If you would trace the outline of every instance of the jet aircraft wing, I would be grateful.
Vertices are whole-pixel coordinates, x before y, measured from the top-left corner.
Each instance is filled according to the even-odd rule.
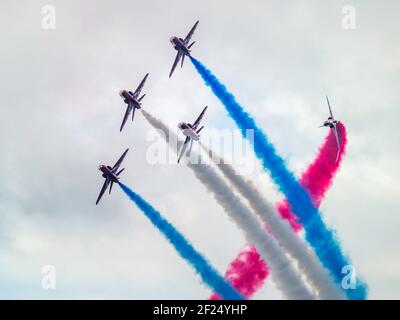
[[[126,112],[123,119],[120,129],[120,133],[121,132],[129,116],[131,110],[133,106],[132,105],[130,101],[127,106]]]
[[[114,173],[118,170],[128,151],[129,151],[129,147],[128,149],[126,149],[122,155],[115,164],[111,170]]]
[[[171,70],[169,76],[170,79],[172,75],[182,55],[182,51],[180,50],[178,50],[176,57]]]
[[[107,177],[102,187],[99,195],[96,201],[96,205],[98,204],[100,200],[107,188],[110,182],[110,179],[108,178]]]
[[[179,163],[188,145],[189,140],[190,142],[190,137],[188,136],[186,136],[186,138],[182,146],[182,148],[178,158],[178,163]]]
[[[192,36],[199,22],[200,21],[196,21],[196,22],[192,28],[189,32],[188,34],[183,41],[185,45],[189,45],[187,44],[189,43]]]
[[[139,96],[141,91],[142,90],[147,78],[149,74],[150,73],[147,73],[140,83],[136,90],[135,90],[134,94],[133,94],[135,98]]]
[[[329,110],[330,116],[333,120],[334,119],[330,104],[328,97],[326,95],[326,98]]]
[[[197,128],[201,121],[204,115],[206,110],[209,107],[207,106],[206,106],[195,121],[192,126],[193,129],[197,129]]]

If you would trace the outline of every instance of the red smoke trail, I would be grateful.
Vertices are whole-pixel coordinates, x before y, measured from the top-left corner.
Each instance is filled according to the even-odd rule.
[[[307,189],[310,194],[312,200],[318,208],[326,192],[331,185],[335,174],[337,171],[344,155],[347,142],[346,129],[342,123],[338,121],[337,128],[341,148],[338,160],[336,162],[337,150],[337,142],[333,130],[329,130],[329,133],[319,150],[316,158],[314,161],[301,176],[300,181],[301,185]],[[263,284],[269,274],[269,270],[267,266],[259,255],[254,246],[246,246],[230,264],[224,277],[244,296],[249,299]],[[302,227],[297,220],[297,217],[291,212],[290,207],[286,199],[277,204],[277,208],[282,217],[288,220],[295,231],[298,232]],[[218,300],[221,298],[214,292],[210,298],[212,300]]]

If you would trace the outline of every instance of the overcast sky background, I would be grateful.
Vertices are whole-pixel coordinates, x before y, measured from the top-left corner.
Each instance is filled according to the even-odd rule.
[[[217,74],[255,118],[297,175],[311,162],[327,131],[316,127],[327,117],[325,94],[330,96],[335,115],[348,127],[348,152],[321,209],[327,223],[336,230],[344,248],[369,286],[371,298],[400,298],[400,239],[398,141],[400,59],[398,1],[296,1],[94,1],[7,1],[0,3],[0,75],[1,114],[0,119],[0,298],[71,298],[204,299],[210,292],[163,237],[117,187],[95,207],[95,200],[103,182],[97,167],[100,163],[113,164],[126,147],[131,148],[126,159],[123,180],[160,210],[207,258],[221,273],[245,242],[243,236],[212,197],[184,165],[152,165],[145,161],[152,129],[139,112],[134,123],[128,122],[123,132],[118,131],[126,107],[118,95],[119,89],[134,89],[146,72],[151,73],[145,88],[144,108],[173,127],[181,120],[192,121],[204,105],[210,105],[204,121],[208,129],[236,129],[220,103],[205,86],[189,61],[168,80],[168,74],[176,54],[169,42],[170,35],[185,36],[194,22],[200,20],[194,39],[193,53]],[[282,197],[257,162],[250,175],[272,202]],[[44,30],[41,26],[41,7],[48,3],[56,8],[56,30]],[[43,290],[41,270],[44,265],[56,266],[57,290]],[[342,29],[343,5],[354,5],[356,12],[356,30]],[[268,280],[255,299],[280,299],[280,294]]]

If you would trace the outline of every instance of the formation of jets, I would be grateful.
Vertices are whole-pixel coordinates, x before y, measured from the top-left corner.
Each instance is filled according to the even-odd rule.
[[[144,77],[135,91],[121,90],[119,94],[127,106],[120,128],[120,132],[124,128],[125,124],[131,113],[132,113],[132,121],[134,120],[135,110],[142,108],[142,100],[146,94],[140,95],[149,74],[147,73]],[[199,133],[205,126],[198,128],[207,109],[207,105],[192,124],[184,122],[179,122],[178,127],[186,138],[181,148],[177,161],[179,163],[187,148],[190,144],[189,150],[185,154],[189,156],[193,145],[193,141],[198,141],[200,137]],[[181,67],[183,67],[185,56],[190,56],[191,53],[190,48],[194,45],[195,41],[191,43],[191,39],[198,25],[199,21],[195,23],[185,38],[182,38],[174,36],[170,38],[170,41],[177,53],[176,57],[169,75],[170,79],[178,63],[181,61]],[[120,174],[122,173],[124,169],[119,170],[120,167],[129,149],[127,149],[118,160],[113,167],[104,165],[100,165],[98,169],[102,172],[102,176],[105,180],[95,204],[97,205],[105,192],[109,186],[109,192],[110,194],[114,183],[118,183]],[[329,118],[319,127],[330,127],[334,132],[336,139],[338,148],[337,161],[340,153],[340,144],[337,129],[337,120],[334,119],[328,97],[326,97],[329,110]]]

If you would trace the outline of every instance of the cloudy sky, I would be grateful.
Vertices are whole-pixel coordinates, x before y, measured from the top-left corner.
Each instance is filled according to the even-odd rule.
[[[124,181],[153,204],[198,248],[221,273],[245,242],[243,236],[212,197],[185,166],[173,164],[150,164],[147,158],[153,130],[139,113],[133,125],[128,122],[122,134],[118,131],[125,107],[118,93],[121,88],[134,89],[146,72],[151,73],[145,88],[144,108],[173,127],[181,120],[191,121],[206,103],[210,106],[205,118],[206,129],[236,129],[219,102],[204,85],[189,61],[168,80],[168,75],[175,53],[168,40],[173,35],[184,36],[195,21],[200,20],[192,52],[217,74],[256,119],[297,175],[311,162],[327,131],[316,127],[327,117],[325,94],[329,95],[336,115],[348,128],[348,150],[341,169],[321,208],[327,223],[336,230],[344,248],[369,286],[371,299],[400,298],[399,207],[398,124],[400,100],[397,90],[400,82],[399,1],[332,1],[324,4],[316,0],[264,1],[137,1],[7,1],[0,3],[1,66],[0,87],[1,104],[0,127],[0,298],[61,298],[204,299],[210,293],[192,270],[117,187],[109,197],[107,193],[97,207],[94,203],[103,181],[96,167],[101,163],[112,164],[126,147],[132,148],[125,161]],[[256,161],[249,175],[272,202],[282,197]],[[46,264],[56,268],[56,290],[44,290],[41,285],[42,269]],[[56,29],[42,29],[42,6],[53,5],[56,11]],[[355,29],[343,28],[343,8],[346,4],[355,7]],[[282,298],[268,280],[255,299]]]

